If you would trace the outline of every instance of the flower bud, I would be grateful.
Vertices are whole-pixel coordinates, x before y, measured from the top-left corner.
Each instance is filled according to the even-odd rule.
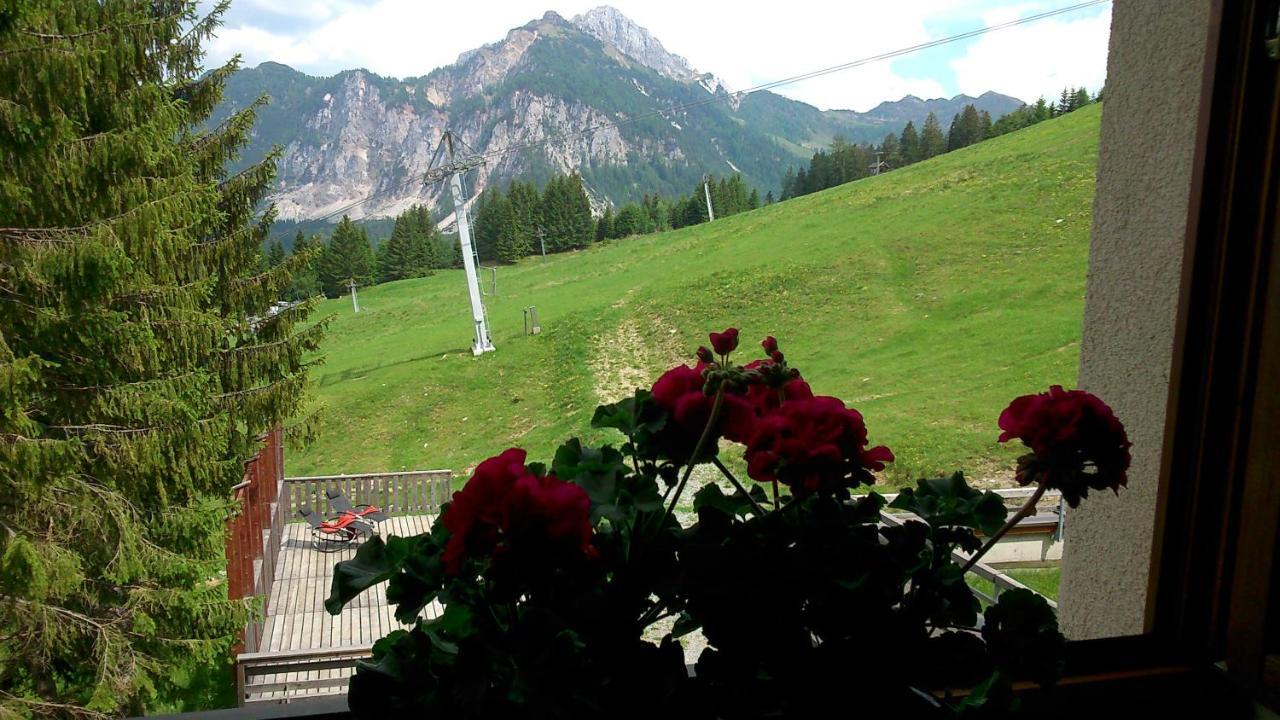
[[[778,346],[776,339],[772,336],[768,336],[762,341],[761,346],[766,352],[771,354],[777,352]]]
[[[697,359],[701,362],[710,364],[714,359],[710,350],[704,346],[700,346],[697,350]]]
[[[737,348],[739,332],[737,328],[729,328],[720,333],[710,333],[710,342],[715,352],[721,355],[727,355]]]

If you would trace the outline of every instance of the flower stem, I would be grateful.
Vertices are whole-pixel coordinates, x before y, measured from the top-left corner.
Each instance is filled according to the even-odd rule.
[[[1037,503],[1047,489],[1046,483],[1042,481],[1021,508],[1016,511],[996,533],[992,535],[980,549],[970,557],[961,569],[962,574],[970,569],[1010,530],[1026,517],[1034,513]]]
[[[751,496],[745,488],[718,458],[713,458],[712,462],[737,490],[743,494],[756,512],[760,515],[764,515],[766,511]]]
[[[717,391],[708,421],[692,453],[684,473],[676,488],[673,496],[659,527],[665,524],[666,520],[671,517],[677,504],[678,503],[699,456],[712,435],[719,418],[723,403],[726,386],[722,383]]]

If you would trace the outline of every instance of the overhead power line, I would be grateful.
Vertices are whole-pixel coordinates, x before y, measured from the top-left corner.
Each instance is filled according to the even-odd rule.
[[[1053,17],[1108,3],[1113,0],[1090,0],[1067,6],[941,38],[771,81],[730,93],[709,96],[695,101],[670,105],[663,108],[619,120],[600,123],[579,130],[551,135],[539,140],[516,144],[472,156],[467,161],[478,164],[510,154],[552,143],[590,135],[603,130],[620,127],[716,103],[727,101],[761,91],[772,89],[898,57],[1003,30],[1029,24]],[[414,175],[405,182],[366,197],[322,216],[319,220],[328,220],[378,198],[430,179],[429,172]]]

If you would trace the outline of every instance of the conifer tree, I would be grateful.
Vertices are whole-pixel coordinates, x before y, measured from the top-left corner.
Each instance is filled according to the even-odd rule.
[[[0,693],[0,717],[100,718],[136,715],[175,698],[175,679],[185,671],[221,664],[247,618],[247,608],[227,598],[223,534],[231,497],[261,433],[295,415],[306,397],[306,354],[316,349],[324,324],[298,330],[311,302],[257,321],[285,288],[299,261],[292,256],[270,271],[256,265],[274,211],[255,215],[272,177],[275,154],[229,177],[224,165],[248,140],[258,103],[238,110],[216,127],[204,127],[236,62],[203,73],[200,44],[210,36],[226,4],[199,18],[195,3],[181,0],[33,0],[8,4],[0,14],[0,349]]]
[[[598,220],[596,228],[595,240],[598,242],[614,237],[614,218],[611,208],[606,208]]]
[[[937,118],[933,113],[929,113],[923,126],[920,137],[921,159],[929,159],[946,151],[946,141]]]
[[[912,121],[908,121],[901,134],[900,143],[900,152],[903,165],[915,163],[919,161],[923,158],[919,135]]]
[[[751,192],[748,198],[747,207],[748,210],[753,210],[760,207],[760,197],[756,188],[752,188]]]
[[[277,238],[270,243],[265,259],[267,269],[278,267],[286,260],[286,254],[282,242]]]
[[[564,188],[565,179],[561,176],[554,176],[544,186],[539,205],[539,213],[545,237],[545,245],[548,252],[560,252],[569,248],[570,225],[568,221],[568,211]]]
[[[766,205],[770,205],[774,204],[775,200],[772,190],[771,190],[766,193],[764,204]]]
[[[621,208],[614,222],[614,237],[621,238],[642,234],[648,231],[647,224],[647,218],[641,207],[633,203],[629,203]]]
[[[1065,114],[1073,109],[1072,104],[1072,91],[1066,87],[1062,89],[1059,101],[1055,108],[1057,117]]]
[[[993,120],[990,114],[986,109],[979,112],[979,126],[978,135],[974,142],[985,140],[992,137]]]
[[[883,153],[883,161],[891,168],[902,166],[901,148],[897,136],[891,132],[884,137],[879,150]]]
[[[541,224],[539,208],[540,200],[536,186],[531,182],[512,181],[508,190],[508,198],[511,203],[516,236],[515,245],[521,249],[522,255],[532,254],[538,245],[538,234]]]
[[[414,205],[396,217],[391,236],[379,246],[378,276],[380,282],[422,277],[429,275],[439,262],[437,258],[438,244],[435,240],[436,231],[427,207]]]
[[[788,165],[781,182],[781,199],[785,200],[798,195],[796,184],[796,170]]]
[[[349,282],[354,281],[359,286],[373,284],[376,268],[374,253],[366,231],[363,227],[355,225],[345,214],[333,231],[329,243],[321,257],[319,274],[324,294],[329,297],[337,297],[348,291]]]
[[[409,249],[411,277],[423,277],[431,274],[434,269],[443,267],[440,256],[440,243],[439,232],[428,207],[421,205],[413,205],[404,214],[408,216],[410,237]]]
[[[1071,110],[1075,110],[1090,104],[1092,101],[1086,87],[1080,87],[1075,92],[1072,98],[1071,105]]]
[[[296,269],[286,298],[296,301],[301,301],[323,294],[318,272],[320,257],[323,250],[323,243],[317,234],[307,238],[300,229],[293,242],[291,253]]]
[[[594,233],[594,221],[588,196],[579,173],[573,172],[568,177],[564,186],[565,200],[567,206],[568,226],[570,237],[570,246],[576,248],[586,247],[591,243]]]

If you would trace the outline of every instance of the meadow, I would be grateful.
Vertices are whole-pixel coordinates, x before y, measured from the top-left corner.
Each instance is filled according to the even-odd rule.
[[[383,284],[360,291],[361,313],[354,314],[348,297],[324,302],[319,315],[334,315],[321,366],[313,372],[313,393],[325,409],[318,437],[308,449],[287,453],[289,475],[449,468],[462,475],[481,460],[510,446],[525,447],[533,460],[549,460],[559,442],[576,435],[591,443],[618,439],[588,426],[595,406],[649,385],[663,369],[691,359],[709,331],[736,325],[743,332],[742,360],[758,357],[758,339],[771,333],[818,393],[838,396],[865,415],[872,443],[889,445],[898,457],[885,476],[886,486],[957,469],[991,484],[1007,483],[1018,449],[997,445],[996,418],[1013,396],[1076,381],[1101,105],[1092,105],[1054,120],[887,173],[699,226],[599,244],[582,251],[531,259],[497,269],[498,293],[485,298],[496,351],[477,358],[470,355],[471,326],[462,271],[444,271],[428,278]],[[542,334],[525,336],[522,310],[536,305]]]

